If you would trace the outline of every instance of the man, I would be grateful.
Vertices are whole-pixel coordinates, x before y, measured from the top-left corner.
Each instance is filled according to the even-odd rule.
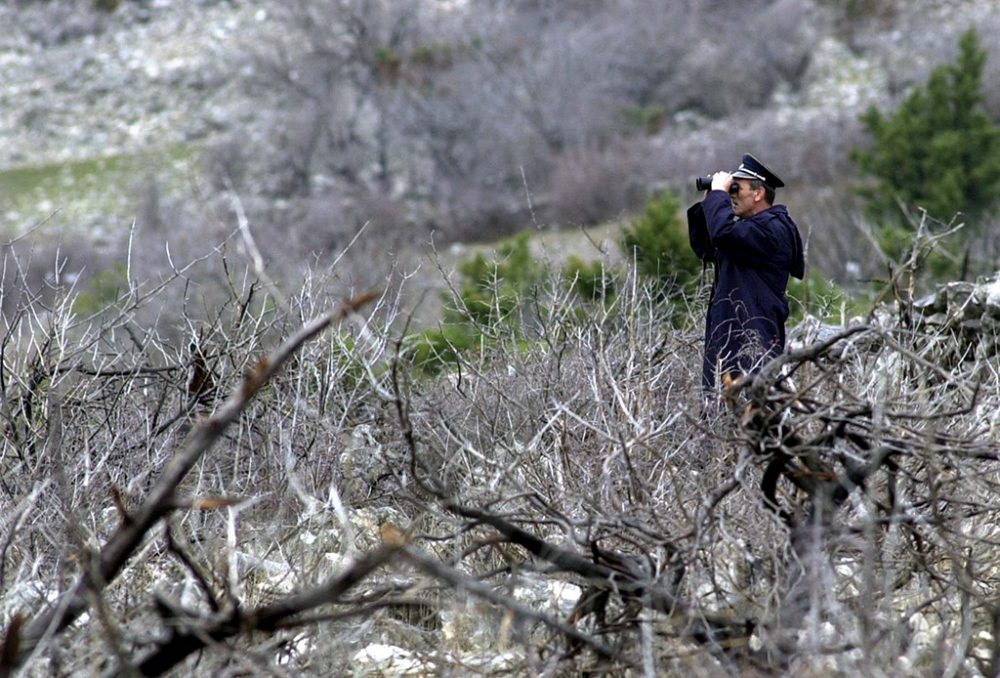
[[[702,379],[705,390],[715,390],[724,374],[734,378],[750,372],[783,351],[785,342],[785,322],[790,312],[785,294],[789,275],[802,279],[804,272],[804,253],[799,231],[784,205],[774,204],[776,189],[785,185],[778,177],[752,155],[746,153],[739,168],[732,173],[718,172],[712,176],[711,188],[702,201],[688,209],[689,240],[692,248],[701,261],[714,264],[714,278],[706,320]]]

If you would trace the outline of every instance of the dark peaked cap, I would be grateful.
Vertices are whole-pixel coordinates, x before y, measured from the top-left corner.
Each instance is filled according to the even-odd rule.
[[[733,178],[754,179],[760,180],[766,185],[772,188],[779,188],[784,186],[784,183],[762,163],[750,154],[744,154],[742,160],[740,167],[732,173]]]

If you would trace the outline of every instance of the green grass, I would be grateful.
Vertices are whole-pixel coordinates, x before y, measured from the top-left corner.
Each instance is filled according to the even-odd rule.
[[[851,294],[818,272],[812,271],[803,282],[790,278],[787,293],[791,313],[788,323],[789,327],[801,321],[805,315],[812,315],[824,322],[837,324],[846,322],[848,318],[866,315],[871,309],[874,295],[872,291]]]
[[[134,208],[142,183],[155,176],[158,181],[174,185],[187,180],[192,162],[196,160],[199,149],[193,146],[177,146],[159,150],[127,155],[117,155],[58,163],[18,167],[0,170],[0,234],[10,236],[56,214],[70,221],[87,216],[127,216]]]

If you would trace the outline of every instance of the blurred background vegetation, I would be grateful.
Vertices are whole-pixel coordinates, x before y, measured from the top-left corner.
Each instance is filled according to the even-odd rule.
[[[1000,251],[994,213],[1000,174],[996,121],[1000,115],[1000,66],[985,36],[1000,25],[1000,12],[989,1],[836,3],[825,0],[752,0],[741,5],[739,22],[714,0],[666,4],[650,0],[559,2],[540,0],[390,3],[377,0],[293,2],[18,0],[2,10],[11,34],[0,50],[11,67],[0,128],[10,144],[0,172],[1,228],[32,254],[22,281],[40,289],[68,279],[90,295],[129,257],[132,271],[153,279],[216,248],[235,247],[237,200],[263,252],[269,275],[293,286],[309,266],[326,266],[353,242],[335,277],[345,295],[393,280],[432,250],[444,255],[469,295],[486,287],[461,247],[495,243],[525,230],[562,239],[538,265],[565,266],[582,296],[607,296],[613,288],[615,260],[636,258],[645,272],[682,287],[696,283],[700,273],[670,215],[697,199],[692,177],[734,166],[743,152],[754,152],[787,181],[780,194],[808,239],[809,276],[801,299],[814,287],[850,301],[871,298],[904,258],[923,209],[934,233],[964,222],[931,259],[927,280],[972,277],[995,272]],[[597,227],[608,236],[610,259],[586,250],[585,231]],[[196,279],[202,296],[225,286],[225,277],[204,270]],[[422,264],[421,283],[433,287],[437,268]]]

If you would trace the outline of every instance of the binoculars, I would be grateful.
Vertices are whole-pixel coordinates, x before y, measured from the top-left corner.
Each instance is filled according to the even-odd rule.
[[[695,179],[695,185],[697,190],[702,191],[706,191],[711,189],[712,181],[712,176],[700,176]],[[739,190],[739,186],[735,182],[730,186],[729,193],[732,194],[736,194]]]

